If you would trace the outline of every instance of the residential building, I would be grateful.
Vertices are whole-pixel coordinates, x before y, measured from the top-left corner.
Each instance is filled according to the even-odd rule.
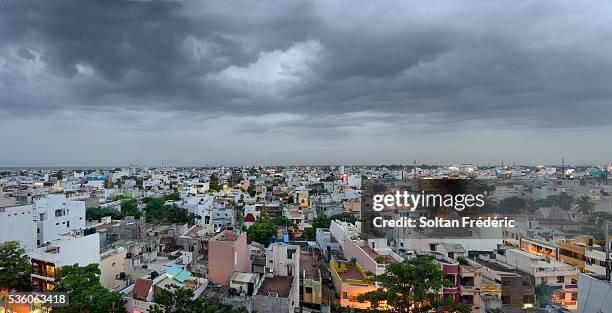
[[[27,250],[35,249],[37,247],[36,240],[36,223],[34,220],[34,209],[33,205],[23,205],[19,206],[12,206],[0,207],[0,244],[9,241],[18,241]]]
[[[502,253],[496,254],[496,260],[502,263],[516,268],[532,276],[536,285],[541,284],[546,284],[561,293],[561,298],[559,302],[568,309],[576,309],[577,293],[578,291],[576,282],[578,273],[577,267],[550,258],[549,256],[539,256],[517,249],[508,249]]]
[[[146,277],[138,278],[135,283],[121,291],[124,299],[127,312],[132,313],[148,313],[151,308],[155,305],[155,299],[160,293],[162,289],[167,289],[172,285],[181,288],[191,290],[194,294],[193,299],[200,297],[208,285],[208,281],[203,278],[195,277],[189,272],[181,268],[174,266],[170,266],[161,274],[154,272]]]
[[[76,230],[76,231],[84,229],[86,224],[85,219],[85,201],[75,201],[67,199],[65,194],[52,194],[35,201],[35,205],[37,224],[37,245],[40,246],[57,239],[60,235]]]
[[[295,245],[288,245],[284,243],[277,242],[270,245],[266,250],[266,263],[265,272],[261,284],[253,297],[253,309],[257,312],[293,312],[299,306],[300,298],[300,247]]]
[[[99,266],[101,273],[100,278],[100,282],[103,287],[111,291],[118,290],[125,286],[125,274],[126,272],[125,261],[127,253],[127,249],[123,247],[119,247],[115,248],[112,248],[100,254],[100,259]]]
[[[342,255],[332,255],[330,262],[330,269],[333,283],[335,290],[336,296],[340,298],[340,306],[344,308],[361,309],[366,309],[370,306],[368,302],[361,302],[356,298],[360,295],[376,289],[377,288],[375,284],[368,282],[365,275],[366,271],[356,262],[352,260],[346,260]]]
[[[87,228],[84,232],[63,235],[44,246],[33,250],[28,253],[31,259],[32,267],[32,272],[31,277],[33,290],[38,291],[48,291],[53,290],[56,275],[62,266],[78,264],[80,266],[85,266],[94,263],[99,264],[100,260],[99,235],[93,230]]]
[[[526,306],[533,306],[535,303],[535,287],[534,280],[529,274],[498,262],[494,259],[490,259],[487,255],[481,255],[474,260],[467,260],[472,264],[476,263],[482,267],[482,282],[483,286],[481,290],[482,297],[487,296],[486,301],[483,303],[486,308],[488,303],[495,304],[496,300],[501,300],[501,306],[505,308],[522,308]]]
[[[249,250],[248,250],[246,234],[236,230],[225,230],[210,239],[208,243],[208,278],[211,282],[227,286],[229,286],[230,278],[233,272],[249,272]]]
[[[299,257],[300,269],[300,304],[312,305],[319,309],[322,302],[322,277],[321,272],[317,265],[314,255],[307,251],[301,251]]]

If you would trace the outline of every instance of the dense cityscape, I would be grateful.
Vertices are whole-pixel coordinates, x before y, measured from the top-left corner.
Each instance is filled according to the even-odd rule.
[[[347,312],[351,311],[430,312],[604,312],[612,306],[609,261],[610,239],[605,235],[606,221],[612,220],[612,185],[607,182],[612,166],[478,166],[471,164],[432,166],[414,164],[409,166],[343,166],[178,168],[164,167],[5,169],[0,172],[0,284],[4,298],[2,312],[43,312],[46,306],[40,303],[7,303],[7,296],[16,292],[61,293],[69,298],[68,307],[54,306],[52,312]],[[485,179],[496,185],[489,196],[505,213],[514,210],[517,227],[503,229],[500,236],[483,242],[466,239],[441,240],[403,232],[376,237],[362,233],[362,183],[367,180],[458,180]],[[391,277],[428,285],[431,291],[418,301],[389,295]],[[430,266],[428,279],[401,275],[405,270]],[[433,306],[419,311],[410,308],[425,307],[428,298]],[[403,290],[413,296],[416,290]],[[433,282],[438,274],[439,285]]]
[[[506,0],[333,0],[0,0],[0,313],[612,313],[612,27],[612,1]]]

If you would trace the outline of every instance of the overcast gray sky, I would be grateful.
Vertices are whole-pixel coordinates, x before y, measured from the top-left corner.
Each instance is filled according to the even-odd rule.
[[[563,155],[569,163],[608,163],[612,158],[612,1],[360,1],[234,0],[214,1],[60,1],[0,0],[0,166],[112,165],[139,164],[209,165],[284,164],[357,164],[410,163],[416,158],[419,163],[489,162],[558,163]]]

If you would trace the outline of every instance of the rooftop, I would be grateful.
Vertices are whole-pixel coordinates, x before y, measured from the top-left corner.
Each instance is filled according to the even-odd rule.
[[[347,265],[347,271],[345,272],[337,272],[340,277],[342,281],[351,280],[363,280],[366,278],[356,267],[356,266],[351,265]]]
[[[139,278],[136,282],[132,291],[132,296],[133,298],[142,300],[146,299],[153,284],[153,280]]]
[[[261,286],[258,291],[257,295],[267,296],[271,293],[276,293],[279,297],[288,298],[290,290],[292,286],[293,277],[281,276],[276,276],[271,278],[265,278]]]
[[[239,236],[235,230],[225,230],[223,231],[212,238],[211,240],[222,241],[236,241],[239,237]]]
[[[380,257],[384,257],[386,260],[386,262],[391,264],[393,263],[397,263],[397,260],[396,260],[392,257],[389,255],[382,255],[377,252],[368,246],[366,245],[365,244],[362,248],[370,257],[376,261],[376,258]]]
[[[320,272],[316,265],[313,255],[306,251],[302,251],[300,254],[300,268],[305,274],[305,278],[310,279],[314,279],[312,278],[318,279],[321,277]]]
[[[239,272],[234,272],[231,277],[230,280],[231,281],[251,283],[255,283],[257,281],[257,277],[256,274],[251,273]]]

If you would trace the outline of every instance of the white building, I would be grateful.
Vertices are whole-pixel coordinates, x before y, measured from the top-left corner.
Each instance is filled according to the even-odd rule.
[[[37,226],[37,245],[40,246],[45,244],[58,238],[60,234],[65,234],[71,231],[84,229],[86,224],[85,217],[85,201],[78,201],[68,200],[64,194],[49,195],[36,201],[35,203]]]
[[[605,279],[605,276],[597,276],[584,274],[580,273],[578,277],[578,287],[580,291],[578,295],[578,300],[577,313],[605,313],[612,312],[612,297],[608,295],[612,294],[612,285],[610,280]]]
[[[54,287],[57,270],[66,265],[74,265],[85,266],[94,263],[100,263],[100,241],[98,233],[90,233],[86,231],[85,233],[63,235],[52,241],[48,245],[32,250],[28,254],[32,260],[32,272],[31,276],[33,289],[36,291],[48,291],[53,289]]]
[[[205,225],[212,224],[214,197],[215,196],[203,194],[198,194],[200,195],[186,197],[183,201],[182,207],[186,209],[190,212],[196,214],[196,223],[201,225]]]
[[[20,206],[0,207],[0,244],[9,241],[19,241],[22,246],[27,250],[30,250],[36,248],[36,223],[34,220],[34,209],[33,205],[24,205]]]

